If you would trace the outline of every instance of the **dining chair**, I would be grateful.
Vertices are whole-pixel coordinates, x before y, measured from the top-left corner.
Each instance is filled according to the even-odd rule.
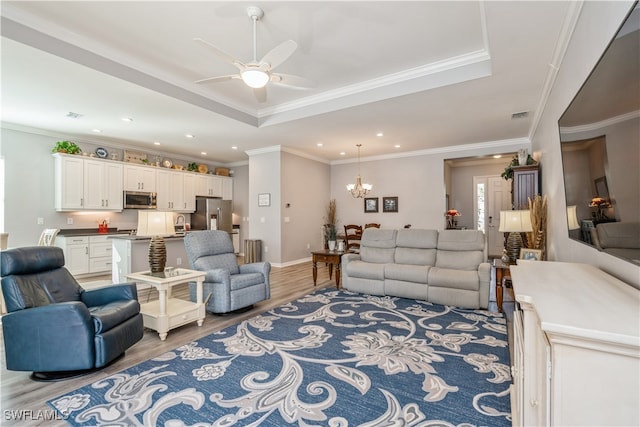
[[[362,226],[353,224],[344,225],[345,235],[345,251],[350,252],[358,252],[360,247],[360,242],[363,230]]]
[[[367,223],[364,228],[380,228],[380,224],[378,223]]]
[[[55,241],[55,239],[60,230],[58,229],[45,229],[41,234],[41,235],[38,242],[38,246],[53,246]]]

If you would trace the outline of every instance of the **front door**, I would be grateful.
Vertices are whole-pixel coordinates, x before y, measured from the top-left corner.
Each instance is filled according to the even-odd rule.
[[[487,236],[488,246],[488,252],[489,256],[501,257],[504,247],[504,233],[499,232],[500,215],[500,211],[511,210],[511,188],[510,181],[504,180],[501,176],[487,177],[487,198],[486,221],[487,227],[485,232]]]

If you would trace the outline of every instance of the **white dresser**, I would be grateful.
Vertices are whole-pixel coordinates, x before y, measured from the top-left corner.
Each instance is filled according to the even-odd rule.
[[[517,266],[510,267],[517,306],[514,315],[514,345],[512,407],[514,426],[612,426],[617,425],[640,426],[640,291],[590,265],[572,263],[519,261]]]

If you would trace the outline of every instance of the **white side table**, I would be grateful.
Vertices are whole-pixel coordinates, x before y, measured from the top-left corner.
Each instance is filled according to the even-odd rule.
[[[203,301],[203,284],[205,272],[179,268],[170,272],[152,273],[148,271],[128,274],[127,279],[133,281],[151,285],[159,291],[159,300],[143,304],[140,311],[143,316],[144,326],[157,331],[161,340],[165,340],[169,330],[197,320],[198,327],[202,325],[205,317],[205,307]],[[195,303],[171,297],[171,287],[179,284],[196,281],[197,287],[197,299]]]

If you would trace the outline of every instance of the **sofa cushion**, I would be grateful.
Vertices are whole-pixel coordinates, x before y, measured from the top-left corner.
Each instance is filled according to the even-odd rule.
[[[388,279],[401,281],[427,284],[429,271],[431,267],[430,266],[395,264],[387,264],[384,271],[385,279]]]
[[[484,251],[485,247],[485,236],[482,231],[474,230],[443,230],[439,232],[438,237],[437,247],[439,250],[462,251],[471,251],[475,250]]]
[[[364,262],[362,261],[352,261],[347,264],[347,272],[349,277],[354,277],[368,279],[380,280],[384,280],[385,264]]]
[[[387,263],[393,263],[394,259],[396,242],[396,236],[397,230],[370,228],[364,230],[361,241],[360,250],[361,260],[365,262],[382,264]]]
[[[443,287],[466,290],[471,290],[475,291],[479,290],[479,279],[477,271],[464,271],[453,269],[434,267],[429,270],[428,283],[430,287]]]
[[[636,249],[640,249],[640,222],[611,222],[598,224],[596,228],[599,241],[602,248],[615,248]]]
[[[395,263],[401,264],[422,265],[427,265],[431,266],[435,265],[436,256],[437,236],[438,234],[436,230],[402,229],[398,231],[396,239]]]
[[[484,251],[449,251],[439,250],[437,251],[435,267],[454,269],[463,271],[477,271],[479,266],[484,260]]]

